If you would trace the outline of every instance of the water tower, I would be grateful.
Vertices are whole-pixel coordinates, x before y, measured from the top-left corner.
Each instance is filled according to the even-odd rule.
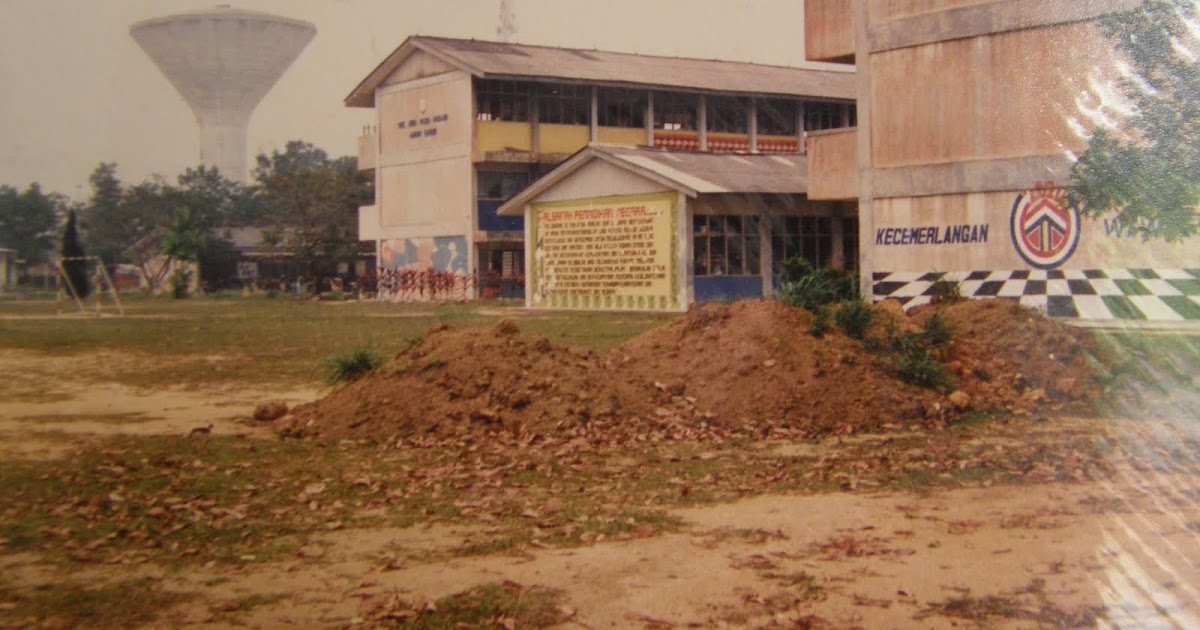
[[[213,9],[141,21],[131,26],[131,35],[191,107],[200,128],[200,163],[218,167],[222,175],[240,181],[246,180],[247,128],[253,110],[315,35],[317,28],[308,22],[231,8],[226,4]]]

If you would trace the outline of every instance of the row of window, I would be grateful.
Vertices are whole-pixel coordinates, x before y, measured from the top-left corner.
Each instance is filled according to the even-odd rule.
[[[693,220],[693,272],[695,276],[756,275],[761,274],[761,250],[758,218],[751,216],[697,216]],[[772,221],[771,232],[773,272],[779,275],[783,261],[798,256],[818,267],[836,263],[851,264],[857,260],[857,219],[833,217],[782,217]],[[835,233],[832,226],[836,220],[841,223],[841,261],[833,261]]]
[[[504,80],[478,80],[475,86],[477,119],[487,121],[529,122],[535,101],[540,122],[553,124],[588,125],[590,119],[591,87],[583,85],[538,84]],[[644,128],[649,93],[644,90],[613,88],[597,88],[597,123],[600,127]],[[654,128],[666,130],[697,130],[699,98],[696,94],[672,92],[654,92]],[[750,101],[745,97],[711,95],[706,97],[706,121],[709,132],[748,133]],[[757,132],[764,135],[796,136],[801,102],[793,99],[763,98],[757,100]],[[803,124],[806,131],[852,126],[855,122],[855,108],[853,103],[803,102]]]

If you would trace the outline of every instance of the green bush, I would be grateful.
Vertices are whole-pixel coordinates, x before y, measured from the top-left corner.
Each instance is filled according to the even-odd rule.
[[[814,337],[822,337],[830,328],[832,324],[830,310],[826,307],[822,307],[817,310],[812,321],[810,329],[811,333]]]
[[[190,270],[182,268],[178,268],[172,272],[168,279],[168,284],[170,288],[172,297],[176,299],[188,298],[189,294],[188,290],[192,275]]]
[[[821,306],[858,299],[858,280],[856,274],[832,268],[815,268],[803,258],[795,257],[783,262],[780,278],[779,298],[790,305],[816,312]]]
[[[351,382],[382,365],[384,361],[383,357],[369,348],[358,348],[348,353],[335,355],[325,360],[329,372],[328,381],[332,384]]]
[[[961,284],[958,280],[944,279],[935,281],[932,285],[930,294],[932,303],[955,302],[963,299],[961,291]]]
[[[852,338],[862,340],[875,314],[864,301],[859,300],[844,302],[836,312],[834,317],[839,326]]]
[[[953,329],[941,312],[935,312],[925,323],[923,329],[923,334],[925,339],[930,345],[935,347],[943,345],[949,342],[953,335]]]
[[[952,390],[954,386],[954,380],[948,369],[934,358],[929,348],[919,343],[911,343],[902,345],[897,361],[900,377],[909,382],[924,387],[946,391]]]

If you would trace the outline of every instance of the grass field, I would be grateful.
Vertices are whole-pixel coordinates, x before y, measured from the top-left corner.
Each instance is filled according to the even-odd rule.
[[[604,352],[645,330],[670,320],[673,316],[641,313],[533,313],[504,304],[399,305],[374,302],[323,302],[285,298],[200,297],[183,300],[124,296],[125,317],[116,317],[106,308],[104,317],[73,314],[57,317],[58,305],[52,300],[0,300],[0,347],[66,356],[103,350],[177,359],[157,370],[117,369],[117,382],[143,386],[228,381],[299,383],[322,381],[322,359],[358,348],[369,348],[384,356],[395,354],[436,324],[481,325],[511,317],[524,329],[543,335],[555,342],[575,344]],[[188,361],[188,357],[220,360]]]
[[[1185,431],[1168,449],[1138,448],[1109,437],[1104,420],[1054,422],[996,414],[967,419],[938,430],[890,425],[886,434],[798,441],[741,434],[706,442],[677,441],[651,434],[630,443],[580,445],[566,436],[528,445],[514,438],[399,444],[331,443],[232,435],[190,435],[187,422],[168,435],[124,433],[143,419],[138,412],[99,410],[82,415],[32,415],[8,422],[13,440],[55,440],[53,430],[86,420],[104,429],[79,438],[69,458],[13,458],[0,471],[0,627],[44,627],[157,625],[168,614],[238,625],[256,612],[295,603],[294,575],[331,570],[325,555],[339,551],[331,536],[453,525],[472,533],[441,545],[392,542],[381,562],[389,575],[450,560],[497,558],[497,567],[546,547],[565,552],[612,540],[630,541],[690,530],[674,510],[724,504],[759,495],[797,496],[842,492],[937,494],[951,488],[1052,484],[1079,484],[1108,479],[1114,452],[1153,460],[1159,465],[1190,472],[1198,442]],[[181,384],[213,398],[230,388],[264,384],[283,387],[323,384],[326,358],[361,347],[389,357],[436,324],[487,325],[505,318],[552,340],[604,351],[677,316],[634,313],[540,313],[502,304],[402,305],[217,296],[182,300],[126,297],[126,317],[58,317],[53,300],[0,299],[0,358],[28,357],[33,378],[0,380],[0,399],[44,377],[48,389],[83,383],[76,397],[88,398],[87,377],[100,356],[112,366],[100,379],[137,387],[139,399]],[[1129,419],[1147,407],[1125,396],[1137,389],[1173,392],[1166,400],[1178,407],[1197,394],[1193,376],[1200,368],[1200,337],[1122,332],[1099,335],[1112,389],[1100,411]],[[560,593],[482,582],[429,606],[393,595],[366,617],[385,626],[401,618],[442,627],[488,619],[498,626],[539,627],[563,619]],[[292,565],[256,591],[232,594],[224,589],[229,574]],[[812,543],[823,556],[865,554],[840,533],[834,544]],[[183,586],[143,578],[145,568],[201,576]],[[966,604],[932,601],[925,614],[952,617]],[[104,579],[85,584],[74,576],[88,567],[115,567]],[[745,537],[775,540],[770,533],[742,527]],[[1013,516],[1003,530],[1021,532]],[[25,572],[5,578],[7,565]],[[967,603],[992,602],[979,595]],[[1034,620],[1053,620],[1037,611]]]

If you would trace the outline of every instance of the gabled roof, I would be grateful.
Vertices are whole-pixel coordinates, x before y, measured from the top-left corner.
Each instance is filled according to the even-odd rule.
[[[374,107],[374,90],[415,52],[422,51],[454,67],[480,78],[500,78],[571,82],[721,92],[740,94],[810,97],[837,100],[854,100],[856,91],[854,71],[774,66],[741,62],[641,55],[636,54],[421,36],[411,36],[393,52],[346,97],[344,105],[354,107]]]
[[[808,176],[806,158],[798,154],[751,154],[674,152],[651,148],[617,145],[591,144],[578,152],[500,206],[498,214],[506,216],[520,216],[526,204],[591,161],[600,159],[692,197],[702,194],[754,193],[803,194],[807,192]]]

